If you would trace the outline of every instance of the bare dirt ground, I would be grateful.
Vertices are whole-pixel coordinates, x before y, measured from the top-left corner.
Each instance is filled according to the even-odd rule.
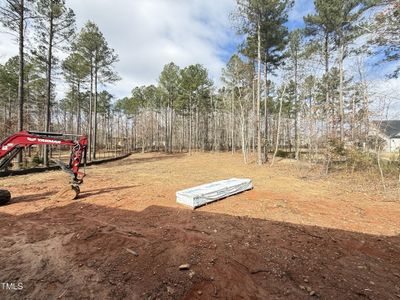
[[[90,167],[79,199],[75,201],[58,200],[53,196],[67,181],[66,175],[58,171],[0,179],[0,186],[13,192],[13,200],[7,205],[0,208],[1,251],[0,262],[0,299],[296,299],[316,298],[327,299],[400,299],[400,203],[398,195],[383,197],[373,182],[364,182],[360,175],[335,175],[323,178],[308,166],[280,160],[274,167],[243,164],[239,155],[197,153],[190,157],[184,154],[135,154],[123,160],[108,164]],[[175,203],[175,191],[200,184],[232,177],[253,178],[254,189],[198,209],[194,211]],[[189,270],[178,270],[181,264],[190,264]],[[18,282],[24,287],[18,290]]]

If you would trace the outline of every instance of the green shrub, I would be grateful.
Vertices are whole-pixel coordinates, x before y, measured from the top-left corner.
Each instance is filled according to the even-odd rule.
[[[352,171],[374,169],[377,167],[377,158],[376,154],[371,153],[363,151],[361,149],[354,147],[350,147],[346,149],[345,150],[344,156],[346,156],[347,160],[347,166],[351,168]]]
[[[384,174],[386,174],[390,176],[394,176],[398,177],[399,176],[400,168],[400,161],[398,157],[393,157],[388,160],[385,160],[381,161],[382,170]]]
[[[288,158],[292,156],[290,152],[288,151],[286,151],[279,149],[276,154],[277,157],[286,158]]]
[[[329,147],[329,151],[331,155],[331,156],[335,157],[340,156],[346,156],[347,152],[346,154],[345,144],[338,139],[334,138],[336,139],[331,139],[328,141]]]
[[[353,171],[371,171],[378,172],[379,170],[378,157],[376,153],[364,151],[362,149],[355,147],[349,147],[345,149],[345,155],[347,164],[347,168]],[[398,156],[393,156],[389,159],[380,159],[380,163],[382,170],[384,174],[398,176],[400,169],[400,160]]]

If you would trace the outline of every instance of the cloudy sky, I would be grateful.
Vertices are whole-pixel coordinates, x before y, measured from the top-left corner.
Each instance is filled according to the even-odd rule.
[[[213,80],[218,83],[222,68],[233,53],[240,41],[236,35],[229,15],[235,10],[236,0],[66,0],[68,6],[75,11],[78,30],[82,27],[87,20],[94,21],[104,34],[109,44],[119,55],[120,60],[115,66],[122,80],[112,86],[107,87],[117,98],[129,95],[134,86],[146,84],[155,84],[164,65],[172,61],[182,67],[196,63],[200,63],[207,67]],[[294,7],[290,13],[288,25],[289,29],[303,26],[303,16],[313,11],[313,0],[297,0]],[[0,33],[0,63],[17,53],[17,47],[9,34]],[[61,82],[57,85],[58,97],[62,96],[66,86]],[[376,69],[369,73],[378,78],[383,76]],[[391,87],[400,86],[398,81],[392,81]]]
[[[172,61],[181,66],[196,63],[204,64],[210,71],[211,76],[217,79],[226,60],[234,50],[236,38],[229,21],[229,14],[234,8],[235,0],[133,0],[68,0],[69,5],[76,11],[78,28],[82,26],[88,19],[96,22],[111,45],[119,55],[121,61],[115,66],[123,79],[112,88],[117,97],[129,94],[133,86],[152,83],[156,83],[159,74],[163,66]]]
[[[117,97],[122,97],[130,94],[131,89],[137,85],[156,83],[163,66],[172,61],[182,67],[195,63],[201,63],[209,69],[210,75],[215,82],[219,81],[221,70],[229,58],[235,51],[239,40],[234,31],[230,17],[235,8],[236,0],[67,0],[67,5],[75,11],[78,29],[82,27],[87,20],[93,21],[100,27],[111,47],[115,49],[120,59],[115,68],[123,79],[113,86],[107,87]],[[303,15],[312,10],[312,2],[308,0],[299,0],[291,13],[289,27],[301,25]],[[17,48],[10,35],[2,33],[0,37],[0,63],[17,53]],[[63,87],[58,85],[59,94],[62,94]]]

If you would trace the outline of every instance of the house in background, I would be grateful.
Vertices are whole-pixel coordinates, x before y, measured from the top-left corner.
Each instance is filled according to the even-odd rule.
[[[383,150],[385,152],[396,152],[400,151],[400,120],[388,120],[384,121],[373,121],[371,126],[370,135],[375,136],[379,136],[385,143]]]

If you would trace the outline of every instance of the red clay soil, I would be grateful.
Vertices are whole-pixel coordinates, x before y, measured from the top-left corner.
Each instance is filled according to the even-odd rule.
[[[292,166],[282,162],[273,168],[241,165],[240,156],[199,154],[192,157],[147,154],[133,156],[122,161],[90,168],[79,200],[74,202],[51,198],[63,182],[63,175],[59,172],[2,179],[0,182],[12,192],[14,197],[11,203],[0,208],[1,251],[0,262],[0,299],[293,299],[319,298],[326,299],[400,299],[400,266],[399,203],[387,200],[371,190],[367,194],[358,186],[348,184],[344,188],[342,179],[301,179],[303,173]],[[175,190],[230,176],[252,177],[256,189],[192,211],[175,203],[174,194]],[[178,270],[181,264],[189,264],[189,270]],[[208,162],[209,171],[203,170]],[[284,177],[286,187],[281,182]]]

